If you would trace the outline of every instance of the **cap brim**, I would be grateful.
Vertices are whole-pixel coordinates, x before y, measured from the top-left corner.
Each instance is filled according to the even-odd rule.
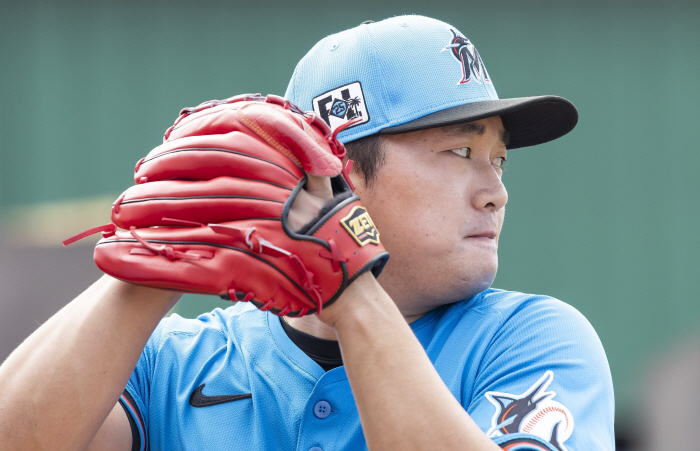
[[[578,113],[574,105],[566,99],[556,96],[537,96],[529,97],[494,100],[471,103],[450,108],[436,112],[407,123],[383,129],[378,133],[383,134],[398,134],[474,121],[493,116],[501,116],[505,128],[510,134],[508,149],[532,146],[554,140],[570,132],[578,122]]]

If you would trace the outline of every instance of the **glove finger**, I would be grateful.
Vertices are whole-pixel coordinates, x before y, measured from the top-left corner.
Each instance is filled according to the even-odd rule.
[[[227,133],[234,131],[252,132],[272,147],[309,173],[326,176],[337,176],[342,170],[341,159],[334,154],[324,133],[308,123],[299,115],[274,104],[259,102],[241,102],[226,104],[192,114],[181,121],[170,131],[168,142],[187,136],[214,135]]]
[[[342,170],[341,159],[334,154],[325,136],[303,120],[280,108],[269,104],[261,103],[250,103],[243,106],[238,110],[237,118],[274,148],[286,155],[301,166],[308,173],[324,176],[337,176]]]
[[[167,142],[155,148],[142,160],[137,165],[135,172],[135,180],[138,184],[144,176],[151,181],[182,179],[207,180],[222,176],[226,176],[257,180],[267,180],[292,188],[296,186],[303,173],[297,165],[283,154],[271,150],[267,144],[257,138],[235,131],[226,134],[218,135],[187,137]]]
[[[303,309],[307,312],[315,309],[315,304],[301,286],[302,282],[288,257],[276,258],[253,253],[244,242],[214,233],[207,227],[189,229],[163,228],[134,231],[153,249],[163,249],[162,253],[150,250],[142,245],[130,232],[119,232],[111,238],[100,240],[95,248],[95,261],[100,269],[115,277],[143,285],[189,292],[213,294],[234,300],[242,300],[250,293],[246,301],[254,302],[258,307],[267,305],[267,309],[277,312],[286,309],[292,317]],[[165,248],[169,248],[172,258],[167,258]],[[243,222],[235,224],[243,227]],[[268,283],[261,284],[263,279]]]
[[[280,219],[283,206],[290,193],[290,189],[259,181],[241,180],[229,177],[218,177],[207,181],[195,181],[173,180],[144,183],[130,187],[117,200],[112,208],[112,221],[121,228],[127,229],[131,227],[148,227],[162,225],[173,225],[163,221],[163,217],[201,223],[217,223],[250,218],[271,219]]]
[[[171,142],[186,137],[209,135],[218,135],[227,134],[233,131],[241,131],[247,134],[249,131],[248,127],[240,122],[237,117],[237,110],[241,107],[241,103],[234,103],[221,105],[192,114],[179,121],[170,131],[165,142]]]

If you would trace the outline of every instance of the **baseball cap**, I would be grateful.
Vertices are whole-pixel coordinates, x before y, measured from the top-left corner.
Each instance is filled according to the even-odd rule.
[[[578,119],[577,110],[571,102],[561,97],[545,96],[499,99],[490,76],[476,47],[454,27],[442,21],[418,15],[404,15],[377,22],[367,21],[356,27],[327,37],[318,42],[298,63],[284,96],[303,110],[316,112],[333,130],[354,119],[355,123],[339,133],[338,138],[345,143],[373,134],[396,134],[472,121],[499,115],[510,134],[509,148],[526,147],[550,141],[564,135],[573,129]]]

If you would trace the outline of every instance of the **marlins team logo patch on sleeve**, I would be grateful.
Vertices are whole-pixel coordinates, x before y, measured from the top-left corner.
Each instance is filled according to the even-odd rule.
[[[361,84],[360,82],[354,82],[326,92],[314,98],[312,101],[314,112],[324,120],[330,127],[333,131],[341,125],[355,118],[361,119],[350,127],[353,127],[369,121],[369,114],[366,106]]]
[[[364,246],[369,243],[379,244],[379,233],[365,208],[360,206],[355,206],[348,215],[341,220],[342,225],[346,230],[355,240],[360,246]]]
[[[552,399],[556,396],[555,392],[546,390],[553,380],[553,371],[546,371],[544,375],[521,395],[516,395],[493,391],[485,393],[485,397],[496,409],[492,421],[492,426],[487,432],[488,437],[496,437],[508,434],[519,433],[531,434],[540,438],[549,443],[559,451],[568,451],[563,443],[573,434],[574,422],[571,412],[562,404]]]

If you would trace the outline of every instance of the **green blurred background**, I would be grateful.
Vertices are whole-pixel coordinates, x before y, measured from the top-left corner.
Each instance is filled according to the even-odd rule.
[[[429,2],[209,1],[29,1],[0,3],[0,218],[7,248],[48,248],[52,244],[38,239],[31,226],[39,220],[43,236],[50,238],[53,225],[89,222],[84,218],[108,217],[111,200],[132,183],[133,164],[160,141],[182,107],[246,92],[283,93],[296,63],[319,38],[366,21],[407,13],[428,15],[452,23],[476,44],[501,98],[547,94],[561,95],[575,102],[580,112],[580,124],[570,135],[552,143],[511,152],[505,179],[510,196],[506,223],[502,236],[497,287],[556,296],[578,308],[596,328],[608,355],[616,389],[618,430],[634,429],[644,378],[657,357],[700,334],[699,205],[700,186],[697,118],[700,66],[700,3],[644,1],[504,1],[475,2],[435,0]],[[187,296],[175,309],[189,316],[225,303],[210,298]],[[65,236],[81,231],[57,228]]]

